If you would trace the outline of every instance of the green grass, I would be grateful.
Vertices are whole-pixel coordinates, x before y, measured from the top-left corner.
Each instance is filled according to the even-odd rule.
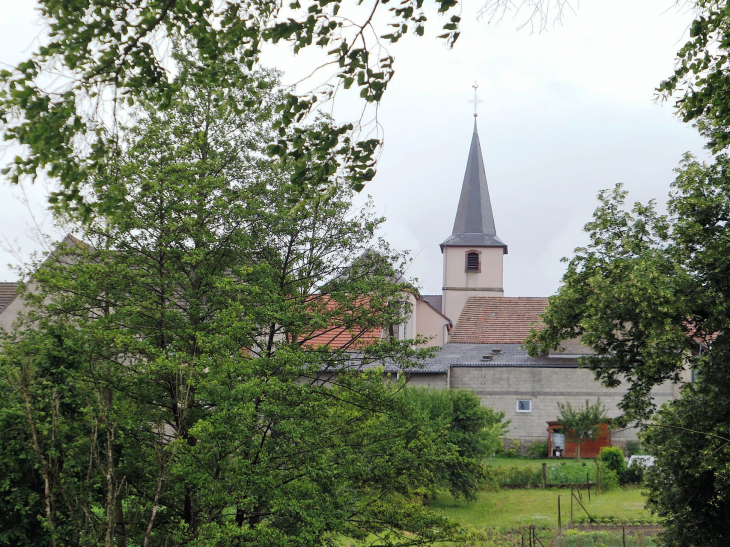
[[[463,524],[477,528],[491,530],[495,529],[508,530],[533,525],[544,527],[557,527],[557,497],[561,496],[562,521],[565,526],[570,520],[570,491],[555,489],[544,490],[532,489],[529,490],[506,490],[495,492],[480,492],[477,501],[471,504],[456,501],[447,493],[441,495],[429,504],[432,509]],[[639,488],[624,489],[602,494],[588,502],[587,494],[584,494],[584,505],[593,517],[613,517],[630,520],[651,518],[650,513],[644,509],[644,499]],[[574,518],[585,514],[574,501]]]

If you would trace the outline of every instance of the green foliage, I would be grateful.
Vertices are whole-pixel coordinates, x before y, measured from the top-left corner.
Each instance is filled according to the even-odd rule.
[[[600,488],[601,492],[609,492],[618,489],[620,485],[619,482],[621,477],[614,469],[610,463],[605,461],[599,460],[598,465],[600,469]]]
[[[549,446],[547,441],[537,441],[530,444],[527,449],[528,454],[531,458],[538,459],[544,459],[548,457],[548,452]]]
[[[629,466],[623,474],[622,481],[628,483],[639,483],[643,482],[644,475],[646,470],[645,466],[638,462],[634,461],[631,466]]]
[[[494,486],[515,485],[537,485],[542,483],[542,475],[540,469],[529,466],[514,465],[506,466],[500,466],[488,465],[486,469],[487,484]]]
[[[728,158],[718,157],[715,167],[703,167],[687,157],[674,184],[676,193],[669,205],[671,216],[657,215],[652,202],[647,205],[635,204],[629,212],[624,206],[626,194],[619,184],[613,191],[602,191],[598,197],[601,204],[586,227],[591,242],[587,247],[576,249],[557,295],[552,297],[542,318],[546,326],[541,332],[533,331],[526,342],[530,353],[536,355],[550,348],[558,348],[562,340],[578,338],[595,352],[594,356],[582,358],[582,362],[594,372],[596,379],[608,387],[616,387],[624,381],[629,387],[619,406],[625,413],[615,422],[624,425],[633,420],[647,419],[654,410],[650,389],[669,380],[677,380],[694,347],[693,337],[704,338],[706,332],[718,332],[723,321],[721,313],[714,314],[710,299],[720,297],[711,279],[721,280],[713,271],[717,264],[720,241],[715,233],[722,211],[722,177],[707,177],[713,172],[720,174],[728,164]]]
[[[483,461],[494,454],[502,444],[501,438],[508,427],[509,422],[504,422],[505,414],[482,405],[480,400],[473,392],[465,390],[437,390],[425,388],[408,388],[403,391],[403,398],[412,406],[418,409],[429,424],[435,438],[443,442],[448,449],[455,449],[454,457],[441,465],[434,474],[435,486],[445,485],[456,499],[463,496],[468,501],[474,500],[478,488],[486,479]]]
[[[297,53],[306,48],[324,48],[330,58],[331,80],[348,89],[354,84],[365,105],[379,103],[394,73],[394,58],[386,53],[372,53],[377,42],[395,43],[410,30],[417,36],[423,35],[427,18],[421,1],[384,7],[376,2],[372,11],[362,12],[357,3],[344,0],[276,3],[265,0],[219,2],[155,1],[130,4],[122,0],[42,0],[38,8],[48,37],[26,62],[0,72],[0,120],[5,138],[24,146],[24,153],[3,170],[14,182],[45,172],[61,184],[53,199],[58,205],[81,207],[86,217],[94,210],[109,214],[118,202],[118,195],[98,194],[95,201],[87,201],[85,194],[95,179],[118,154],[117,117],[143,102],[163,111],[184,98],[185,90],[169,60],[168,48],[158,46],[168,40],[200,61],[194,76],[220,92],[221,103],[237,114],[255,115],[274,106],[279,116],[263,150],[295,168],[286,174],[299,192],[288,197],[293,200],[302,194],[312,198],[335,195],[338,183],[345,183],[358,192],[374,176],[379,139],[357,140],[359,127],[352,123],[309,125],[318,107],[332,98],[338,86],[323,83],[300,95],[289,92],[276,96],[270,106],[255,77],[267,48],[274,44]],[[459,14],[447,15],[441,37],[451,47],[458,37]],[[458,11],[456,0],[434,0],[441,15]],[[49,74],[63,74],[50,89],[46,82]],[[99,108],[99,101],[108,101],[107,108]],[[243,98],[238,90],[250,90]],[[384,18],[375,12],[388,11]]]
[[[567,442],[575,443],[577,448],[577,459],[580,460],[581,456],[581,446],[584,442],[596,440],[599,435],[599,425],[606,420],[606,407],[600,403],[600,397],[594,404],[590,404],[587,399],[583,408],[573,408],[570,402],[564,403],[558,403],[559,410],[560,432],[564,434]]]
[[[623,477],[627,469],[627,465],[624,456],[623,451],[618,447],[612,446],[610,447],[601,447],[599,454],[599,460],[607,465],[607,467],[615,472],[618,477],[623,480]]]
[[[644,484],[647,490],[648,506],[666,521],[665,543],[672,547],[699,545],[711,547],[725,545],[730,541],[730,533],[724,525],[730,513],[728,498],[730,491],[730,451],[728,447],[730,408],[726,385],[729,379],[724,362],[716,367],[709,367],[703,372],[702,379],[685,387],[680,398],[662,407],[642,435],[642,443],[657,460],[644,473]],[[721,358],[715,354],[712,360]]]
[[[547,476],[547,482],[553,484],[573,484],[586,483],[589,478],[593,484],[596,480],[596,467],[593,463],[570,461],[561,461],[560,463],[548,465]]]
[[[674,74],[661,83],[658,90],[667,98],[673,94],[677,96],[677,106],[684,122],[696,122],[700,130],[709,140],[709,146],[715,153],[730,145],[730,123],[727,92],[730,87],[729,55],[730,49],[728,38],[728,31],[730,19],[726,3],[722,0],[696,0],[692,5],[695,17],[689,28],[689,39],[679,50]]]
[[[117,160],[95,176],[91,200],[115,193],[122,214],[92,218],[81,229],[81,239],[69,238],[44,260],[32,264],[24,298],[30,309],[4,341],[0,355],[0,421],[3,427],[0,508],[13,519],[10,529],[0,528],[5,544],[192,546],[227,545],[278,545],[321,546],[337,536],[363,541],[376,533],[384,545],[406,545],[461,538],[458,526],[424,507],[417,495],[448,462],[459,460],[455,445],[443,442],[421,412],[402,398],[403,382],[383,382],[383,363],[412,367],[431,352],[415,349],[418,341],[378,336],[406,319],[409,285],[398,282],[402,258],[373,237],[381,221],[366,210],[352,213],[349,189],[293,212],[288,204],[296,191],[287,181],[289,166],[277,165],[263,153],[275,120],[272,99],[267,110],[238,112],[225,99],[230,94],[181,71],[184,99],[162,112],[146,103],[125,133]],[[269,97],[275,81],[272,74],[260,74],[255,80],[263,98]],[[334,328],[349,342],[336,349],[325,344]],[[83,211],[70,211],[69,220],[84,218]]]
[[[648,452],[658,458],[644,478],[652,508],[667,519],[666,544],[671,547],[727,544],[730,538],[719,523],[725,522],[730,514],[726,501],[730,495],[727,478],[730,465],[728,415],[726,366],[730,344],[730,264],[727,259],[730,254],[730,157],[718,154],[710,164],[701,163],[687,155],[677,171],[667,215],[657,215],[653,204],[635,204],[630,211],[624,206],[626,194],[620,187],[600,195],[602,203],[587,226],[592,241],[586,248],[578,249],[570,262],[559,294],[551,299],[543,319],[546,329],[529,337],[530,352],[556,347],[560,340],[580,337],[597,355],[583,360],[608,387],[625,381],[630,386],[620,406],[626,413],[622,421],[647,420],[655,411],[658,415],[641,442]],[[684,385],[681,397],[656,412],[650,396],[653,387],[668,381],[679,381],[689,370],[696,372],[697,381]]]

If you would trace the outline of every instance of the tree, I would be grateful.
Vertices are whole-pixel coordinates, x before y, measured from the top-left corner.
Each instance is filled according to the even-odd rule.
[[[406,400],[420,412],[432,432],[447,445],[456,447],[451,459],[440,463],[434,474],[434,487],[447,486],[454,497],[458,499],[463,496],[467,501],[474,501],[479,487],[484,481],[484,460],[494,455],[500,446],[510,421],[504,421],[505,413],[482,405],[480,399],[472,392],[465,390],[436,390],[425,388],[407,388],[403,393]]]
[[[728,544],[730,536],[724,524],[730,517],[730,505],[727,498],[730,493],[730,445],[730,407],[726,391],[729,379],[725,367],[713,367],[697,381],[684,387],[681,398],[660,409],[641,437],[646,449],[656,458],[654,464],[643,473],[649,507],[665,520],[666,531],[662,539],[668,547],[682,547],[694,545],[717,547]]]
[[[5,169],[13,182],[45,172],[60,183],[60,190],[54,197],[56,204],[83,207],[87,216],[95,209],[84,201],[86,189],[115,156],[118,142],[117,123],[130,106],[141,100],[161,110],[172,106],[183,92],[166,55],[170,42],[184,41],[201,63],[198,78],[221,90],[223,98],[238,112],[267,110],[254,86],[256,70],[261,67],[263,51],[268,44],[286,44],[295,53],[312,46],[325,50],[331,59],[318,68],[334,68],[329,78],[300,95],[293,89],[275,98],[279,115],[267,151],[292,167],[287,174],[300,193],[311,197],[334,192],[331,175],[336,172],[357,192],[373,178],[379,139],[367,137],[358,141],[359,129],[352,123],[311,125],[312,115],[341,88],[349,89],[354,83],[365,105],[379,103],[394,73],[394,61],[383,45],[396,42],[410,31],[423,36],[426,20],[423,0],[407,0],[388,8],[385,20],[377,17],[387,2],[372,0],[364,11],[359,3],[340,0],[278,3],[265,0],[217,2],[203,1],[150,0],[131,4],[121,0],[41,0],[39,10],[49,32],[44,44],[26,61],[11,70],[0,70],[0,122],[6,139],[22,145],[26,151]],[[459,15],[452,15],[444,22],[442,38],[451,46],[458,37]],[[444,15],[456,9],[456,0],[434,0],[434,6]],[[101,211],[109,215],[116,203],[114,195],[102,196]],[[235,91],[245,87],[250,91],[243,97]],[[46,81],[51,73],[55,83]]]
[[[730,261],[730,157],[718,154],[711,164],[703,164],[687,155],[677,172],[666,215],[657,215],[652,204],[637,204],[628,212],[624,206],[626,193],[620,188],[600,194],[602,202],[587,227],[592,241],[571,259],[558,294],[551,298],[543,319],[546,329],[531,334],[527,343],[532,353],[559,347],[561,339],[578,338],[597,353],[583,361],[605,385],[616,386],[625,381],[629,388],[621,404],[625,413],[620,422],[636,421],[645,428],[642,440],[648,452],[658,459],[646,477],[650,505],[667,519],[666,542],[678,546],[725,544],[725,534],[713,525],[726,517],[726,475],[730,460],[727,445],[727,365],[730,354]],[[651,399],[651,388],[668,381],[680,381],[691,370],[696,382],[686,382],[681,388],[681,397],[656,410]]]
[[[275,122],[275,75],[265,72],[253,76],[252,86],[232,92],[199,79],[198,61],[177,54],[179,98],[164,111],[143,102],[125,136],[115,163],[96,174],[89,200],[115,193],[121,206],[117,214],[89,219],[81,234],[32,267],[23,296],[32,307],[0,352],[2,401],[0,416],[14,427],[2,457],[18,456],[33,468],[28,478],[14,471],[10,479],[25,486],[21,507],[42,523],[42,540],[51,545],[325,545],[340,536],[363,540],[376,533],[383,545],[406,545],[461,537],[457,525],[423,507],[412,493],[430,484],[437,467],[455,456],[453,448],[440,442],[399,394],[404,383],[383,382],[382,362],[414,366],[430,352],[413,348],[416,341],[381,338],[379,332],[404,319],[407,284],[397,282],[401,257],[373,237],[381,221],[366,210],[352,215],[345,184],[328,200],[319,200],[293,212],[289,204],[296,191],[285,181],[290,165],[280,166],[262,154]],[[254,88],[268,108],[241,112],[235,108]],[[347,332],[350,342],[336,349],[325,344],[332,328]],[[68,211],[71,220],[84,218],[83,211]]]
[[[581,457],[581,445],[586,442],[596,440],[600,433],[599,429],[601,424],[606,421],[606,407],[600,403],[600,397],[594,404],[590,404],[587,399],[583,408],[579,407],[573,408],[570,402],[564,403],[557,402],[560,411],[558,419],[561,425],[560,432],[566,436],[566,442],[571,442],[576,444],[577,452],[577,460],[580,461]]]

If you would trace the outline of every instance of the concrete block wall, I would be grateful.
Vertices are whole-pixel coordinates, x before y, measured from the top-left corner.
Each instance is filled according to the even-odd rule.
[[[574,405],[584,405],[587,398],[592,404],[598,397],[606,407],[609,418],[620,415],[618,404],[626,390],[622,388],[608,389],[596,382],[591,371],[577,368],[497,367],[454,367],[451,372],[451,388],[460,388],[472,390],[479,396],[483,404],[505,412],[507,419],[511,420],[507,437],[523,442],[547,441],[547,421],[557,420],[559,412],[557,403],[569,402]],[[674,398],[673,384],[665,384],[655,389],[652,393],[657,407]],[[612,443],[620,445],[636,438],[636,430],[612,431]],[[517,401],[526,399],[532,402],[532,412],[517,412]]]
[[[447,387],[447,377],[446,373],[416,373],[416,374],[407,374],[407,385],[415,387],[429,387],[435,389],[443,389]]]

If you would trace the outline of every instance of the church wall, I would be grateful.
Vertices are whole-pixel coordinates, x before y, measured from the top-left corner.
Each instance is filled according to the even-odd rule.
[[[480,256],[481,272],[465,272],[465,261],[466,253],[472,248],[466,247],[452,247],[446,246],[443,252],[444,269],[443,312],[455,325],[468,296],[503,296],[503,260],[504,252],[503,248],[493,247],[476,247],[472,249],[481,252]],[[452,288],[459,290],[448,290]]]
[[[415,308],[415,312],[417,329],[417,334],[428,337],[429,341],[424,347],[442,346],[445,342],[446,325],[448,324],[448,320],[432,308],[429,304],[422,300],[418,300]]]
[[[547,441],[547,422],[558,418],[558,402],[583,406],[587,398],[593,403],[599,397],[607,409],[609,418],[621,414],[618,405],[626,389],[607,389],[593,379],[593,373],[585,369],[572,368],[568,369],[528,367],[454,367],[451,372],[451,387],[473,390],[485,405],[505,412],[507,419],[511,420],[507,437],[523,442]],[[654,403],[658,406],[674,398],[674,387],[670,382],[653,390]],[[612,431],[613,444],[623,445],[626,441],[636,439],[636,430]],[[531,400],[532,412],[517,412],[517,400]]]

